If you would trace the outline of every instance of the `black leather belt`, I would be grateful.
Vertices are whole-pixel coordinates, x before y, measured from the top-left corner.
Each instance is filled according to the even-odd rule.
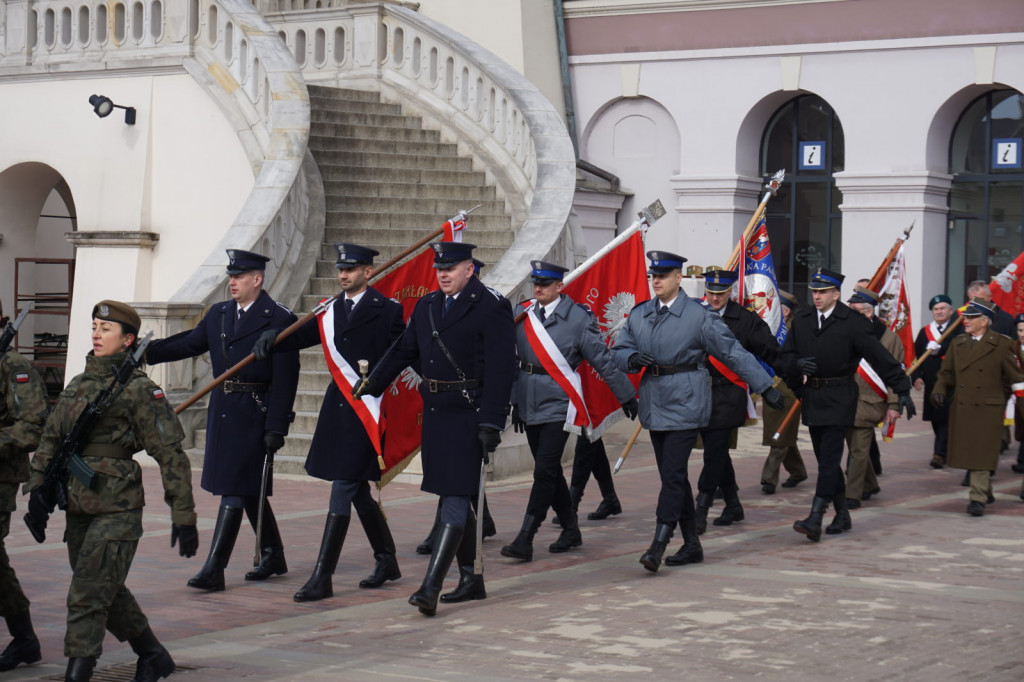
[[[482,383],[475,379],[470,379],[462,381],[441,381],[424,378],[424,381],[430,393],[449,392],[456,392],[478,388]]]
[[[807,380],[808,385],[813,388],[820,388],[834,386],[839,386],[848,384],[852,381],[851,377],[840,377],[822,378],[812,377]]]
[[[223,389],[225,393],[264,393],[270,390],[270,385],[265,383],[258,383],[244,382],[228,380],[224,382]]]
[[[686,364],[668,365],[651,365],[647,368],[647,372],[653,376],[666,376],[686,372],[697,371],[700,366],[696,363],[684,363]]]
[[[102,443],[88,443],[83,449],[81,456],[86,457],[97,457],[119,459],[131,459],[135,451],[114,444]]]
[[[528,363],[520,360],[519,367],[528,374],[547,375],[550,373],[541,365]]]

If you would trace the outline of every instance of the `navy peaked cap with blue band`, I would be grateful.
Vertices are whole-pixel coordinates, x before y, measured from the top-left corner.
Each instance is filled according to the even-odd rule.
[[[874,306],[878,304],[879,300],[879,296],[876,292],[861,286],[857,286],[848,301],[850,303],[860,303]]]
[[[674,269],[681,269],[683,264],[688,260],[676,254],[664,251],[649,251],[645,254],[650,261],[650,265],[648,269],[648,274],[662,273],[666,273],[670,272]]]
[[[781,304],[791,309],[791,310],[799,307],[799,303],[795,296],[789,292],[780,289],[779,292]]]
[[[971,317],[984,315],[993,321],[995,317],[995,311],[991,303],[983,299],[977,298],[972,298],[966,307],[964,311],[959,314],[965,317]]]
[[[568,272],[568,268],[555,264],[538,260],[530,261],[531,269],[531,278],[534,283],[543,284],[547,284],[556,281],[562,281],[566,272]]]
[[[840,289],[845,278],[844,275],[823,268],[819,268],[812,274],[808,289],[815,290],[822,290],[832,288]]]
[[[254,270],[264,271],[269,258],[257,253],[235,249],[226,250],[229,260],[226,272],[230,275],[235,275]]]
[[[935,305],[941,303],[945,303],[952,306],[952,299],[948,295],[944,294],[940,294],[935,296],[929,301],[928,306],[929,310],[933,309]]]
[[[486,264],[482,261],[476,258],[472,258],[474,266],[474,274],[479,275],[483,267],[486,267]]]
[[[336,268],[343,269],[372,265],[374,257],[380,254],[379,252],[370,248],[350,243],[341,242],[333,245],[337,252],[337,257]]]
[[[464,242],[452,242],[436,242],[429,244],[434,252],[434,268],[447,268],[461,262],[474,259],[472,251],[476,248],[476,245]]]
[[[705,291],[712,293],[725,293],[734,285],[738,278],[737,272],[728,270],[710,270],[705,272]]]

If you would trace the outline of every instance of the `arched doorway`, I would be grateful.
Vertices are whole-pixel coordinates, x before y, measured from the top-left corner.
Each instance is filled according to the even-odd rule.
[[[780,168],[787,169],[786,179],[777,197],[767,204],[767,221],[779,284],[802,300],[806,300],[808,280],[811,272],[818,267],[841,270],[842,217],[839,208],[841,196],[832,175],[844,169],[844,138],[841,123],[831,106],[817,95],[805,94],[788,101],[773,114],[766,127],[761,141],[760,172],[766,181]]]
[[[13,318],[31,303],[32,311],[21,327],[14,343],[16,349],[32,361],[46,381],[51,393],[59,391],[63,384],[70,310],[74,277],[74,249],[64,235],[77,229],[77,221],[73,198],[67,183],[54,168],[41,163],[22,163],[0,172],[0,204],[4,216],[2,241],[3,247],[0,251],[0,296],[5,314]]]
[[[1024,212],[1024,169],[1021,162],[1024,133],[1024,95],[1012,88],[989,91],[967,106],[954,127],[950,142],[949,167],[953,178],[949,200],[949,229],[947,245],[947,291],[955,298],[966,295],[966,285],[973,280],[987,280],[996,275],[1024,250],[1022,219]]]

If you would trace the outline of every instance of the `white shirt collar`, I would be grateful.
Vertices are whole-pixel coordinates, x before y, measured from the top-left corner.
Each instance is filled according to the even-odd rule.
[[[678,297],[678,292],[677,295],[667,302],[662,302],[659,298],[658,303],[659,303],[658,308],[659,309],[662,307],[671,307],[674,302]]]
[[[835,310],[836,306],[834,303],[832,307],[825,311],[817,311],[819,319],[823,315],[825,319],[828,319],[834,310]]]
[[[353,306],[357,305],[366,292],[368,290],[364,288],[361,292],[355,295],[350,297],[346,294],[345,298],[347,298],[353,301]]]

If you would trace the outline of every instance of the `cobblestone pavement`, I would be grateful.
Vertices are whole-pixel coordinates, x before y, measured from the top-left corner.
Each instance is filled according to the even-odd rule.
[[[1024,503],[1019,498],[1022,477],[1009,471],[1018,444],[1004,454],[994,484],[997,500],[982,518],[968,517],[961,470],[929,468],[932,434],[926,422],[901,423],[896,439],[883,446],[882,492],[853,513],[853,532],[811,543],[791,529],[792,521],[806,516],[813,495],[814,459],[804,431],[802,448],[812,480],[769,497],[761,494],[758,475],[767,450],[760,445],[760,427],[742,429],[734,459],[747,519],[727,529],[708,525],[704,564],[646,572],[637,562],[653,535],[658,479],[651,448],[645,434],[615,479],[625,512],[602,523],[584,520],[600,499],[593,481],[581,505],[583,547],[561,555],[546,552],[558,529],[546,523],[536,537],[534,562],[517,563],[498,554],[517,532],[529,491],[528,476],[490,484],[489,499],[500,533],[485,543],[488,600],[439,608],[438,617],[425,618],[405,602],[423,576],[428,559],[413,552],[432,522],[436,500],[411,484],[395,483],[383,490],[384,503],[398,546],[404,578],[377,591],[356,587],[372,566],[372,554],[358,524],[354,522],[334,579],[334,599],[297,605],[291,596],[307,579],[318,550],[329,485],[306,477],[280,477],[273,500],[286,543],[290,573],[263,583],[245,583],[241,577],[251,562],[253,532],[244,527],[227,573],[228,590],[208,595],[185,587],[207,551],[218,500],[197,489],[202,556],[184,561],[169,546],[169,519],[155,468],[144,468],[149,498],[145,529],[129,582],[157,634],[183,669],[172,678],[186,681],[267,680],[565,680],[677,679],[694,673],[706,679],[871,680],[1024,680]],[[61,542],[36,545],[18,520],[7,543],[12,561],[33,604],[33,618],[43,643],[44,663],[5,674],[4,680],[63,679],[62,644],[69,570]],[[108,636],[98,670],[109,679],[131,679],[134,657],[129,647]],[[613,461],[633,425],[620,423],[606,438]],[[60,538],[63,520],[55,517],[50,538]],[[701,460],[695,452],[690,471],[695,479]]]

